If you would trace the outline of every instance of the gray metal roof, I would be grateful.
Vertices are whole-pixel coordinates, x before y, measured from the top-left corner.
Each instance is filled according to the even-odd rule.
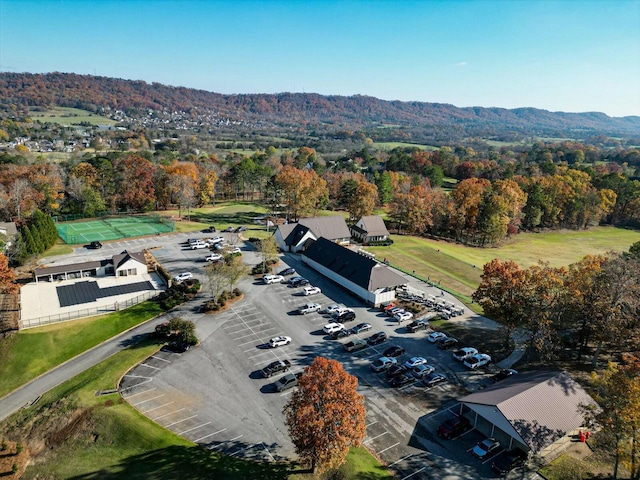
[[[146,266],[146,260],[143,252],[127,252],[126,250],[120,254],[117,254],[112,257],[112,260],[115,268],[117,269],[124,263],[130,259],[133,259]]]
[[[69,272],[85,271],[99,268],[104,265],[112,263],[112,260],[103,260],[99,261],[92,261],[61,265],[56,265],[48,267],[43,267],[35,268],[33,272],[34,276],[38,277],[46,275],[54,275]]]
[[[389,236],[390,234],[387,229],[384,221],[381,216],[377,215],[371,216],[363,216],[361,220],[364,226],[364,229],[368,236]]]
[[[594,404],[595,402],[578,383],[574,381],[567,372],[532,372],[518,375],[478,392],[461,398],[460,401],[509,434],[509,429],[501,425],[500,415],[532,451],[536,452],[549,445],[567,433],[584,425],[585,418],[581,415],[579,405],[584,404]],[[489,412],[487,417],[483,412]]]
[[[324,238],[319,238],[305,250],[303,255],[369,291],[374,291],[382,288],[399,286],[405,284],[406,280],[391,269],[370,258],[364,256]]]
[[[306,218],[300,219],[298,223],[310,229],[317,238],[323,237],[330,240],[335,240],[345,238],[349,239],[351,235],[344,218],[339,215],[334,216],[316,217]]]

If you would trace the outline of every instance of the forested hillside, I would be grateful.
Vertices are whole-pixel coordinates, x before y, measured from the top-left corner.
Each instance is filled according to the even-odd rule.
[[[578,113],[551,112],[533,108],[504,109],[475,107],[461,108],[446,104],[415,102],[388,101],[366,96],[327,96],[311,93],[254,94],[225,95],[181,87],[172,87],[156,83],[63,73],[37,74],[0,72],[0,105],[4,110],[19,109],[26,114],[30,107],[75,107],[95,111],[102,109],[109,111],[121,110],[134,115],[138,110],[179,111],[197,115],[211,115],[255,123],[270,123],[285,126],[304,126],[315,129],[325,124],[343,128],[364,129],[391,124],[420,129],[447,129],[460,135],[502,135],[515,132],[525,135],[569,136],[575,138],[604,134],[609,135],[640,136],[640,116],[613,118],[598,112]]]

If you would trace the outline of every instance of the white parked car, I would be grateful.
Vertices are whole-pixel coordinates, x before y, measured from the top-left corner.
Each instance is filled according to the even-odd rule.
[[[406,361],[404,365],[411,369],[412,369],[420,365],[422,365],[427,364],[427,360],[425,358],[421,357],[412,357],[412,358]]]
[[[319,294],[321,293],[321,289],[318,287],[310,286],[306,286],[308,287],[304,287],[303,291],[303,295],[307,296],[310,295]]]
[[[464,365],[468,368],[474,370],[490,363],[492,359],[488,354],[476,354],[464,360]]]
[[[208,248],[208,244],[204,242],[200,241],[200,242],[191,243],[190,246],[190,247],[192,250],[197,249],[203,249]]]
[[[478,350],[472,347],[463,347],[453,353],[453,357],[457,360],[462,362],[463,361],[468,358],[474,355],[478,354]]]
[[[223,259],[223,257],[222,255],[213,253],[206,257],[205,260],[209,262],[214,262],[219,261]]]
[[[173,278],[174,281],[179,283],[189,279],[193,278],[193,276],[191,272],[185,272],[178,275]]]
[[[339,307],[341,308],[336,309],[331,312],[331,317],[336,318],[348,312],[353,312],[355,311],[351,308],[346,307],[344,306]]]
[[[343,324],[339,323],[332,322],[332,323],[327,324],[323,327],[323,331],[328,334],[330,334],[343,330],[345,328]]]
[[[447,338],[447,337],[444,333],[435,331],[436,332],[431,332],[427,337],[428,341],[434,343],[440,340]]]
[[[291,337],[287,336],[276,336],[278,337],[271,338],[269,342],[269,346],[272,348],[288,345],[292,341]]]
[[[224,237],[221,236],[218,236],[208,239],[208,242],[212,245],[222,242],[225,240]]]
[[[371,369],[376,372],[379,372],[387,369],[393,365],[397,364],[396,358],[390,357],[381,357],[374,361],[371,365]]]
[[[412,374],[415,378],[420,379],[421,379],[434,372],[436,368],[432,366],[425,363],[426,364],[422,364],[418,365],[412,369]]]
[[[404,321],[412,320],[413,316],[414,315],[410,312],[405,312],[407,311],[403,312],[399,312],[395,314],[394,315],[394,319],[400,323]]]
[[[266,284],[280,283],[284,281],[284,277],[280,275],[275,275],[269,274],[264,276],[263,277],[263,282]]]
[[[343,308],[347,308],[344,305],[340,304],[332,304],[328,306],[322,311],[322,313],[326,313],[332,315],[334,312]]]

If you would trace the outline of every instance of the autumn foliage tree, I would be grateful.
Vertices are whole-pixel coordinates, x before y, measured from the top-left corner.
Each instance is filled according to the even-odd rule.
[[[7,258],[4,254],[0,254],[0,293],[5,294],[13,294],[18,292],[18,286],[15,282],[15,274],[13,270],[9,267]]]
[[[302,462],[311,466],[313,472],[316,468],[321,471],[338,466],[343,463],[351,446],[359,446],[366,435],[364,397],[357,393],[357,378],[347,373],[340,362],[322,357],[316,357],[313,363],[307,367],[299,382],[299,386],[284,408],[286,423],[296,451]]]

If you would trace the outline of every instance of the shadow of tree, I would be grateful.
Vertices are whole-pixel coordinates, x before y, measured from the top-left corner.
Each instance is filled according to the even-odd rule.
[[[131,480],[139,479],[143,480],[188,478],[191,480],[208,479],[286,479],[293,472],[294,464],[286,463],[266,463],[249,461],[219,454],[197,446],[190,447],[182,446],[170,446],[164,448],[128,457],[107,469],[102,469],[85,474],[69,477],[73,480],[119,480],[125,478]]]

